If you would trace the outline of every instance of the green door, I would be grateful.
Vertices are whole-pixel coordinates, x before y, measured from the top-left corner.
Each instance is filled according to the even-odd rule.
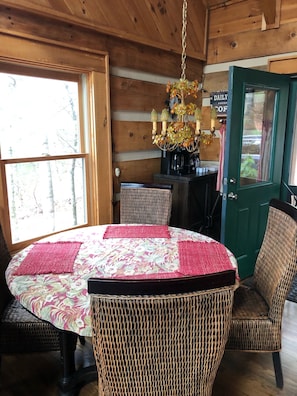
[[[228,108],[224,158],[223,178],[222,219],[221,240],[237,257],[240,278],[252,275],[257,255],[262,241],[266,225],[269,201],[272,197],[279,198],[280,194],[286,122],[290,76],[283,75],[236,67],[230,67],[229,74]]]

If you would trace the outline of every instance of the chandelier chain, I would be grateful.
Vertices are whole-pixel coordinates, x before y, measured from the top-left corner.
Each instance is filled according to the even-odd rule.
[[[197,106],[197,101],[190,102],[189,96],[197,100],[198,95],[199,85],[197,80],[191,81],[186,80],[186,50],[187,28],[187,0],[183,0],[182,15],[182,20],[181,43],[182,47],[181,56],[181,76],[180,80],[172,83],[168,82],[166,87],[166,91],[169,95],[168,107],[163,109],[161,115],[161,129],[159,133],[157,129],[158,115],[155,109],[152,110],[151,119],[153,125],[152,132],[152,136],[153,144],[156,144],[162,151],[186,150],[191,153],[199,153],[200,143],[209,144],[212,142],[215,130],[215,121],[216,115],[211,114],[211,124],[210,135],[201,131],[201,119],[202,121],[201,110]]]
[[[182,48],[181,67],[181,79],[185,80],[186,78],[186,47],[187,27],[187,1],[185,0],[183,1],[182,18]]]

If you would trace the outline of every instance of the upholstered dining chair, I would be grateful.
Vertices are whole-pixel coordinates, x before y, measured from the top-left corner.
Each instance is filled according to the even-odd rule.
[[[172,185],[134,183],[122,182],[120,190],[120,223],[125,224],[151,224],[168,225],[170,220],[172,204]]]
[[[224,275],[220,274],[182,279],[143,280],[139,281],[98,279],[92,278],[88,280],[88,290],[91,295],[91,306],[93,337],[93,347],[98,375],[98,396],[142,396],[146,395],[163,396],[183,395],[192,396],[211,396],[213,383],[222,357],[230,326],[235,278],[234,271],[227,271]]]
[[[0,226],[0,365],[1,363],[1,355],[12,354],[54,351],[60,350],[60,346],[59,331],[50,324],[37,318],[23,307],[11,294],[7,286],[5,278],[5,271],[11,259],[4,237],[1,225]]]
[[[282,318],[286,297],[289,292],[293,279],[297,271],[297,208],[287,203],[274,199],[270,202],[265,235],[257,259],[253,277],[244,280],[235,292],[231,326],[226,349],[233,350],[259,352],[272,352],[277,388],[283,388],[283,377],[280,357]]]

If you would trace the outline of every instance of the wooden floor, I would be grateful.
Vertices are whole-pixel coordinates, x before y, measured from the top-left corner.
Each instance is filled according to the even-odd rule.
[[[284,389],[280,390],[276,388],[271,354],[265,354],[226,352],[217,375],[213,391],[213,396],[261,396],[266,395],[273,396],[278,395],[297,396],[297,304],[286,301],[283,326],[283,346],[281,355],[284,377]],[[59,354],[55,353],[26,356],[10,356],[3,357],[0,396],[58,396],[57,383],[59,375]],[[84,387],[79,396],[97,396],[96,382]],[[78,349],[78,365],[82,360],[82,350]]]

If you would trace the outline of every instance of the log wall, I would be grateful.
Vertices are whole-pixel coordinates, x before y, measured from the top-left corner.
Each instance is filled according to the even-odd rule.
[[[165,87],[168,80],[175,80],[180,76],[181,30],[181,10],[182,0],[152,0],[148,1],[130,0],[104,0],[87,2],[58,0],[0,0],[0,33],[8,37],[12,35],[43,42],[57,43],[61,46],[108,53],[110,62],[111,116],[113,151],[113,167],[122,169],[120,178],[114,178],[114,193],[119,192],[119,181],[151,181],[153,174],[159,171],[160,163],[160,151],[151,144],[151,135],[150,112],[153,107],[160,112],[167,98]],[[274,25],[263,24],[262,0],[188,0],[187,68],[186,77],[190,80],[196,79],[203,80],[204,67],[229,62],[267,56],[276,56],[297,51],[297,3],[293,0],[274,0],[270,3],[276,7],[276,16]],[[209,92],[228,89],[228,71],[224,70],[206,74],[204,78],[204,86],[203,103],[208,106]],[[204,110],[207,119],[209,112],[209,107]],[[264,71],[268,65],[260,65]]]
[[[160,172],[160,150],[152,145],[150,115],[152,107],[161,112],[167,98],[166,87],[167,81],[179,78],[181,72],[181,0],[174,1],[176,8],[166,6],[165,2],[155,0],[148,2],[114,0],[84,3],[74,0],[70,3],[60,0],[54,2],[48,1],[21,0],[17,1],[0,1],[0,32],[3,36],[2,43],[11,36],[24,37],[36,42],[56,43],[65,48],[75,48],[98,52],[108,53],[109,57],[112,148],[113,146],[113,170],[118,167],[121,171],[119,179],[114,176],[114,189],[115,201],[114,217],[117,222],[118,212],[117,196],[120,181],[137,181],[152,182],[154,173]],[[206,8],[202,13],[192,12],[201,1],[189,1],[189,11],[192,16],[188,25],[189,33],[196,25],[200,26],[188,41],[186,77],[190,80],[197,79],[201,82],[205,52],[205,38]],[[151,6],[149,12],[147,9],[149,2]],[[179,14],[180,18],[176,18],[175,13]],[[142,18],[146,16],[146,23]]]

